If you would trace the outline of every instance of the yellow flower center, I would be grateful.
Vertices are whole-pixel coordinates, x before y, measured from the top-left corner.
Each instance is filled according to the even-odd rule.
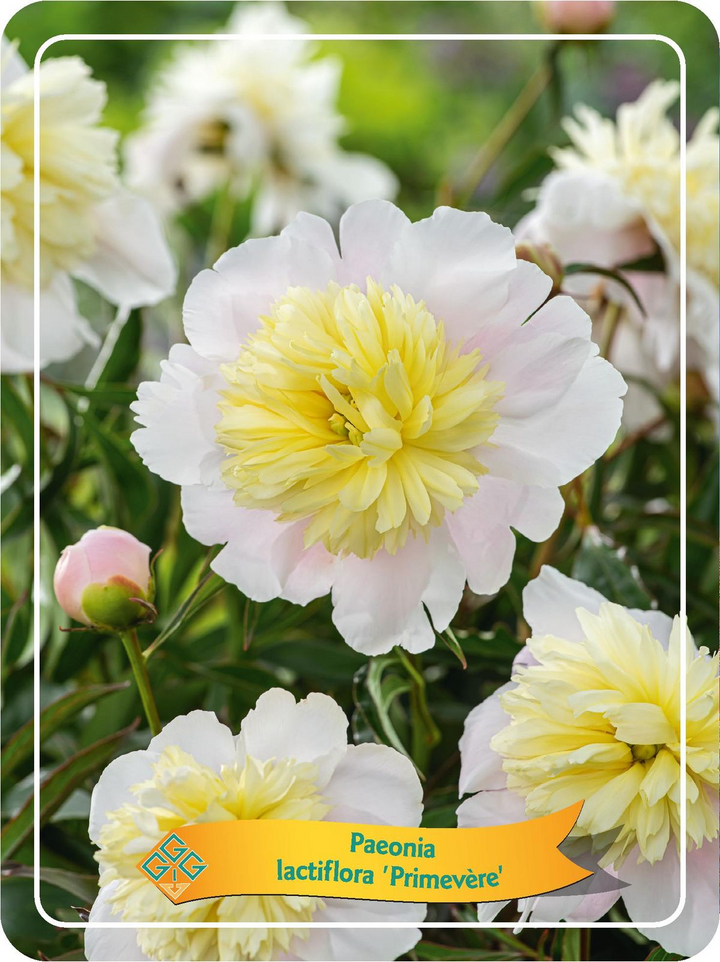
[[[40,134],[37,157],[40,169],[40,262],[41,284],[48,284],[56,270],[70,270],[93,253],[95,245],[92,208],[117,187],[115,151],[117,135],[114,131],[96,127],[105,99],[105,84],[90,79],[88,67],[78,58],[58,58],[43,63],[40,69]],[[3,91],[1,147],[3,172],[1,200],[2,214],[2,270],[10,280],[31,288],[33,280],[33,182],[35,162],[33,131],[33,74],[30,70]]]
[[[331,809],[322,799],[316,785],[317,771],[314,765],[286,759],[261,762],[249,756],[243,763],[224,766],[219,775],[177,747],[167,747],[153,765],[153,777],[131,788],[137,801],[126,803],[109,815],[99,839],[100,886],[118,882],[111,898],[113,908],[124,920],[142,926],[142,922],[217,921],[257,922],[257,927],[242,929],[139,928],[138,945],[149,958],[166,962],[215,962],[219,960],[270,960],[287,951],[294,936],[307,939],[308,929],[292,929],[293,923],[310,921],[322,902],[312,897],[251,896],[215,898],[174,906],[150,881],[139,877],[135,866],[143,854],[150,851],[169,832],[194,823],[220,820],[273,818],[319,820]],[[288,928],[264,928],[263,921],[287,922]]]
[[[222,417],[216,428],[218,441],[228,454],[222,474],[240,506],[273,510],[281,522],[309,519],[304,535],[306,547],[321,541],[331,553],[372,557],[380,547],[394,554],[412,533],[427,536],[429,526],[441,524],[445,511],[455,511],[478,487],[477,477],[485,472],[478,449],[489,442],[499,418],[493,409],[505,385],[488,379],[478,350],[462,354],[445,340],[443,327],[423,305],[396,287],[388,292],[368,277],[365,293],[353,284],[342,288],[332,282],[324,292],[294,287],[275,303],[235,363],[222,367],[229,385],[219,406]]]
[[[513,721],[493,738],[490,746],[502,755],[509,788],[525,796],[528,815],[546,815],[583,799],[585,803],[573,834],[595,836],[611,831],[613,841],[602,862],[619,866],[637,843],[640,860],[661,860],[673,835],[677,843],[680,829],[680,734],[679,664],[685,656],[687,668],[686,760],[687,842],[698,846],[717,835],[717,821],[712,801],[718,782],[717,713],[718,709],[717,656],[710,659],[706,648],[696,652],[677,618],[666,651],[647,627],[635,621],[626,609],[605,603],[596,617],[578,608],[585,639],[581,644],[550,636],[529,640],[530,650],[540,664],[518,670],[516,688],[500,696],[503,708]]]

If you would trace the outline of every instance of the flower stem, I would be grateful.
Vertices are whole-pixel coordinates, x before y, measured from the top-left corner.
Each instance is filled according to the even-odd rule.
[[[146,663],[140,646],[136,630],[132,629],[124,632],[120,632],[120,636],[128,656],[151,732],[155,735],[159,734],[162,728],[155,701],[150,684]]]
[[[462,208],[467,206],[477,187],[495,163],[509,142],[522,125],[530,111],[550,84],[556,73],[556,61],[559,45],[552,46],[530,77],[517,98],[485,141],[468,168],[455,190],[451,192],[453,205]]]
[[[415,662],[398,646],[396,650],[399,659],[405,668],[413,684],[410,694],[410,701],[412,724],[412,756],[415,763],[422,772],[427,771],[427,766],[432,748],[440,741],[441,734],[433,719],[426,700],[426,689],[425,680],[422,674],[420,656],[415,656]]]

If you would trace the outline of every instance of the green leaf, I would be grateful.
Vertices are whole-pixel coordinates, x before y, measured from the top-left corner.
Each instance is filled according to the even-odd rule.
[[[129,682],[90,686],[76,690],[48,705],[40,714],[40,738],[41,744],[69,719],[86,707],[106,695],[129,687]],[[3,749],[0,774],[4,779],[32,754],[33,744],[34,719],[31,719],[10,738]]]
[[[646,312],[641,300],[631,284],[618,270],[609,269],[586,263],[574,263],[566,266],[564,272],[565,276],[584,273],[595,274],[606,277],[616,281],[628,291],[641,313],[643,317],[646,317]]]
[[[600,592],[610,601],[628,607],[647,609],[652,608],[652,599],[640,580],[639,573],[624,560],[619,551],[604,541],[597,529],[588,528],[585,533],[574,563],[572,573],[573,577]]]
[[[22,453],[23,464],[30,470],[32,469],[34,444],[33,417],[31,409],[22,398],[9,376],[3,375],[0,381],[0,403],[2,407],[4,421],[13,425],[16,431]]]
[[[413,951],[415,956],[419,960],[428,960],[428,962],[491,962],[504,962],[523,956],[511,954],[506,951],[486,951],[476,948],[459,948],[438,944],[423,940],[416,945]]]
[[[448,627],[444,633],[439,633],[440,638],[450,650],[458,659],[462,665],[463,669],[467,669],[467,662],[461,646],[450,627]]]
[[[59,388],[76,396],[88,398],[91,403],[109,406],[114,404],[129,405],[136,397],[136,389],[120,383],[100,383],[95,387],[89,388],[82,385],[66,383],[58,383]]]
[[[126,735],[137,727],[136,721],[133,725],[98,742],[73,756],[51,773],[40,786],[40,826],[45,824],[72,793],[94,772],[100,767],[104,767],[116,753],[117,748]],[[7,822],[2,831],[0,838],[3,859],[8,858],[32,834],[34,813],[33,794],[14,818]]]
[[[62,869],[40,866],[39,873],[41,881],[51,884],[67,892],[80,899],[83,904],[91,904],[97,896],[98,890],[98,876],[91,874],[82,874]],[[5,862],[2,866],[1,875],[3,880],[11,878],[34,878],[36,871],[34,866],[13,862]]]
[[[101,385],[119,385],[129,381],[137,366],[140,356],[142,329],[141,311],[133,310],[116,335],[114,324],[107,337],[116,337],[105,364],[96,381],[96,388]]]
[[[653,949],[647,957],[647,962],[677,962],[683,958],[681,955],[666,952],[660,945]]]

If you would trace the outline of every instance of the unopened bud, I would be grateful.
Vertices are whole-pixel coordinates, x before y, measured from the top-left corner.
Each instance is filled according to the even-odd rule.
[[[151,620],[153,585],[149,562],[150,548],[125,531],[111,527],[102,526],[84,534],[78,543],[64,549],[57,564],[54,576],[54,589],[59,604],[70,617],[90,627],[122,631]]]
[[[595,33],[604,29],[614,17],[616,6],[615,0],[536,0],[534,6],[541,24],[547,31],[557,33]]]

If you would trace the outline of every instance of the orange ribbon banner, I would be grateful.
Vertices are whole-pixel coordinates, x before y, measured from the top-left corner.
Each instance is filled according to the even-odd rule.
[[[267,820],[239,820],[188,825],[168,835],[136,867],[176,904],[198,899],[235,895],[269,895],[333,897],[404,902],[471,902],[507,900],[551,892],[587,878],[592,874],[563,855],[557,848],[571,830],[583,806],[581,802],[551,815],[514,824],[473,828],[427,829],[320,821]]]

